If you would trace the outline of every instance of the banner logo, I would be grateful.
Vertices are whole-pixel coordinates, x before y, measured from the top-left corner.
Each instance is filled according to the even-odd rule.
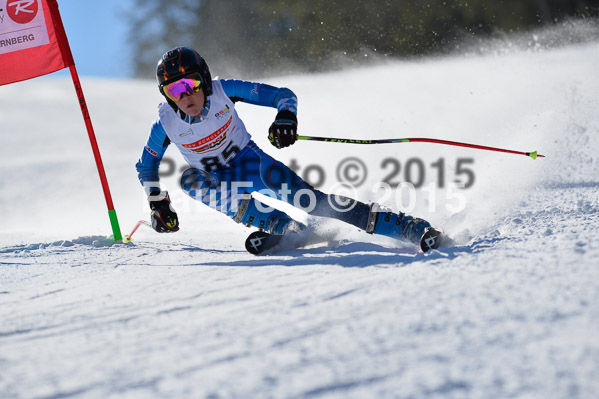
[[[36,16],[38,12],[38,2],[35,0],[8,0],[6,6],[7,12],[10,18],[15,22],[19,24],[26,24],[32,21]]]
[[[39,0],[0,0],[0,54],[4,54],[49,44],[49,38],[43,11]]]

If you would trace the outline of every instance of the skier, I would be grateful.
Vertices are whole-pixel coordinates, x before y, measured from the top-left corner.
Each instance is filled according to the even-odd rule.
[[[277,114],[268,131],[268,138],[271,144],[279,149],[293,145],[297,138],[297,98],[291,90],[258,83],[236,80],[212,80],[207,63],[195,50],[187,47],[176,47],[166,52],[158,62],[156,71],[159,90],[166,100],[158,106],[159,117],[153,124],[148,141],[136,166],[139,178],[147,193],[151,212],[152,227],[159,233],[179,231],[178,217],[172,206],[167,192],[161,190],[158,175],[159,165],[168,145],[174,143],[190,166],[181,176],[181,186],[185,193],[247,226],[254,226],[267,233],[279,235],[299,231],[306,227],[281,211],[270,208],[251,196],[252,192],[267,190],[281,200],[291,203],[313,216],[334,218],[358,227],[371,234],[378,234],[413,243],[424,251],[438,247],[443,235],[424,220],[400,213],[383,210],[376,204],[369,205],[346,197],[328,195],[310,186],[285,165],[265,153],[255,144],[235,109],[235,102],[240,101],[251,104],[276,108]]]

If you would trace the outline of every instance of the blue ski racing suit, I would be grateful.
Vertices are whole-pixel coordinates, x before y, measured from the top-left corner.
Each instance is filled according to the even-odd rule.
[[[280,234],[301,229],[302,225],[283,212],[265,205],[252,196],[252,192],[262,192],[292,204],[313,216],[334,218],[345,222],[371,233],[383,235],[417,244],[430,223],[408,215],[381,210],[376,204],[370,205],[348,198],[324,194],[307,183],[288,167],[262,151],[253,141],[235,109],[235,103],[239,101],[255,105],[271,107],[279,111],[288,110],[297,116],[297,98],[291,90],[258,83],[236,80],[216,80],[212,81],[213,93],[207,97],[200,115],[191,117],[165,102],[158,105],[159,117],[152,126],[149,138],[136,167],[139,179],[148,194],[160,190],[158,172],[159,165],[169,144],[175,144],[190,166],[181,176],[181,187],[187,195],[247,226],[253,226],[270,233]]]

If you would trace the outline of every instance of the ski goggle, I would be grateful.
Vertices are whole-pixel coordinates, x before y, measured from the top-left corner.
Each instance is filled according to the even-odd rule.
[[[167,97],[173,101],[180,101],[184,93],[185,94],[192,95],[198,92],[201,88],[202,81],[199,74],[194,74],[187,77],[168,84],[162,86],[163,92]]]

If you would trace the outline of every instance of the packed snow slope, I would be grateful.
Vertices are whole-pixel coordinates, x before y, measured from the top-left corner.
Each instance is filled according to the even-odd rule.
[[[71,81],[46,78],[0,87],[0,190],[0,397],[5,398],[183,398],[599,398],[599,218],[599,43],[542,51],[513,51],[503,54],[388,63],[373,68],[271,79],[267,83],[292,88],[299,97],[299,134],[360,139],[411,137],[439,138],[544,154],[541,159],[438,145],[409,143],[373,146],[303,142],[278,152],[265,138],[275,111],[239,103],[237,109],[259,146],[297,169],[298,173],[326,191],[335,190],[344,179],[355,183],[355,197],[408,211],[442,227],[459,242],[455,248],[415,255],[411,246],[374,237],[340,223],[315,221],[322,230],[338,232],[331,244],[262,257],[247,255],[242,244],[250,230],[183,196],[176,180],[184,163],[174,147],[167,152],[163,181],[180,216],[181,232],[162,236],[142,225],[131,244],[111,244],[106,206]],[[144,146],[160,98],[153,81],[83,79],[83,84],[123,234],[150,213],[133,167]],[[420,187],[414,191],[396,184],[407,181]]]

